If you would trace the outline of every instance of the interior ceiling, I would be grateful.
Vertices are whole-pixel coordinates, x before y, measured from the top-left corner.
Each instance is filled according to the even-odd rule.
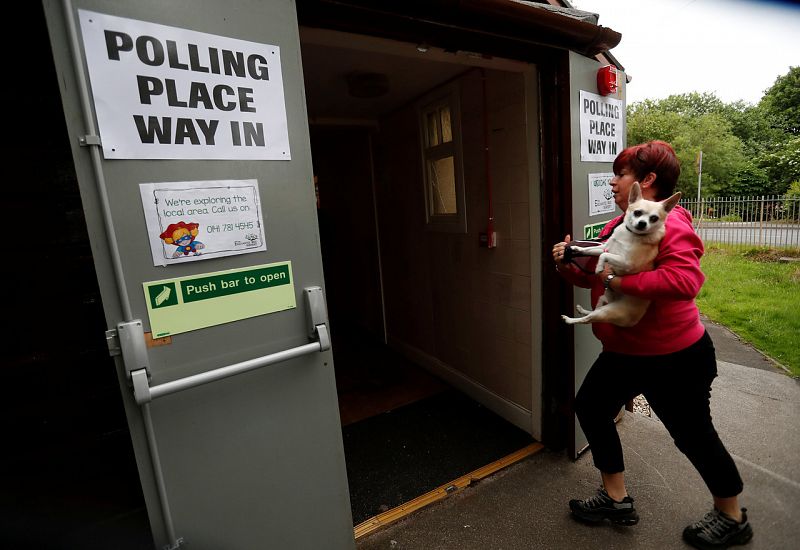
[[[308,114],[311,122],[344,120],[359,121],[374,121],[423,95],[428,91],[470,68],[462,64],[453,64],[425,59],[426,54],[416,50],[415,46],[408,45],[411,57],[351,49],[337,48],[326,45],[303,43],[301,47]],[[349,95],[346,75],[357,72],[386,74],[389,89],[385,95],[375,98],[360,98]]]

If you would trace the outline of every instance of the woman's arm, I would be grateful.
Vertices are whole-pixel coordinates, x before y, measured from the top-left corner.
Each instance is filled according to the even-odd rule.
[[[592,283],[593,276],[582,272],[573,263],[565,263],[562,261],[564,257],[564,251],[571,241],[571,236],[567,234],[563,242],[555,244],[552,250],[552,254],[557,270],[561,277],[573,285],[585,288],[590,288]]]
[[[652,300],[692,300],[697,296],[705,278],[700,268],[699,260],[704,251],[702,242],[688,223],[681,221],[667,225],[667,232],[661,244],[659,254],[655,261],[656,266],[654,270],[616,278],[610,287],[625,294]]]
[[[557,264],[557,269],[562,278],[575,286],[583,288],[591,288],[593,280],[595,276],[594,274],[588,274],[581,271],[572,264]]]

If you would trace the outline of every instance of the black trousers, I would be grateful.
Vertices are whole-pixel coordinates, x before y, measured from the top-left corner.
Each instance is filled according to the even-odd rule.
[[[715,350],[707,331],[698,342],[683,350],[672,354],[652,356],[637,356],[606,352],[602,352],[589,371],[576,397],[575,411],[590,445],[595,466],[603,473],[616,473],[624,471],[623,453],[614,420],[623,405],[639,394],[643,394],[654,411],[670,433],[676,445],[689,459],[701,475],[712,495],[719,497],[737,496],[742,490],[743,484],[735,463],[721,441],[713,425],[710,410],[711,383],[717,374]]]

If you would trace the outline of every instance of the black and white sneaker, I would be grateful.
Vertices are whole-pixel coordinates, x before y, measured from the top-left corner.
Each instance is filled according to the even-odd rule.
[[[736,545],[746,544],[753,537],[753,531],[747,519],[746,508],[742,508],[742,521],[738,522],[715,508],[705,515],[703,519],[685,528],[683,534],[683,539],[694,547],[705,550],[723,549]]]
[[[629,526],[638,523],[639,517],[633,506],[633,499],[628,495],[620,502],[613,500],[604,489],[600,488],[595,496],[582,500],[570,500],[569,505],[572,513],[576,518],[593,523],[597,523],[607,519],[616,524]]]

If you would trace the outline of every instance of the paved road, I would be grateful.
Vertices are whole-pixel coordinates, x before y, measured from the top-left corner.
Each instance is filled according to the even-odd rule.
[[[764,224],[743,222],[731,223],[703,222],[698,232],[702,239],[707,242],[721,242],[735,244],[744,244],[762,246],[787,246],[800,247],[800,225],[782,224]]]

